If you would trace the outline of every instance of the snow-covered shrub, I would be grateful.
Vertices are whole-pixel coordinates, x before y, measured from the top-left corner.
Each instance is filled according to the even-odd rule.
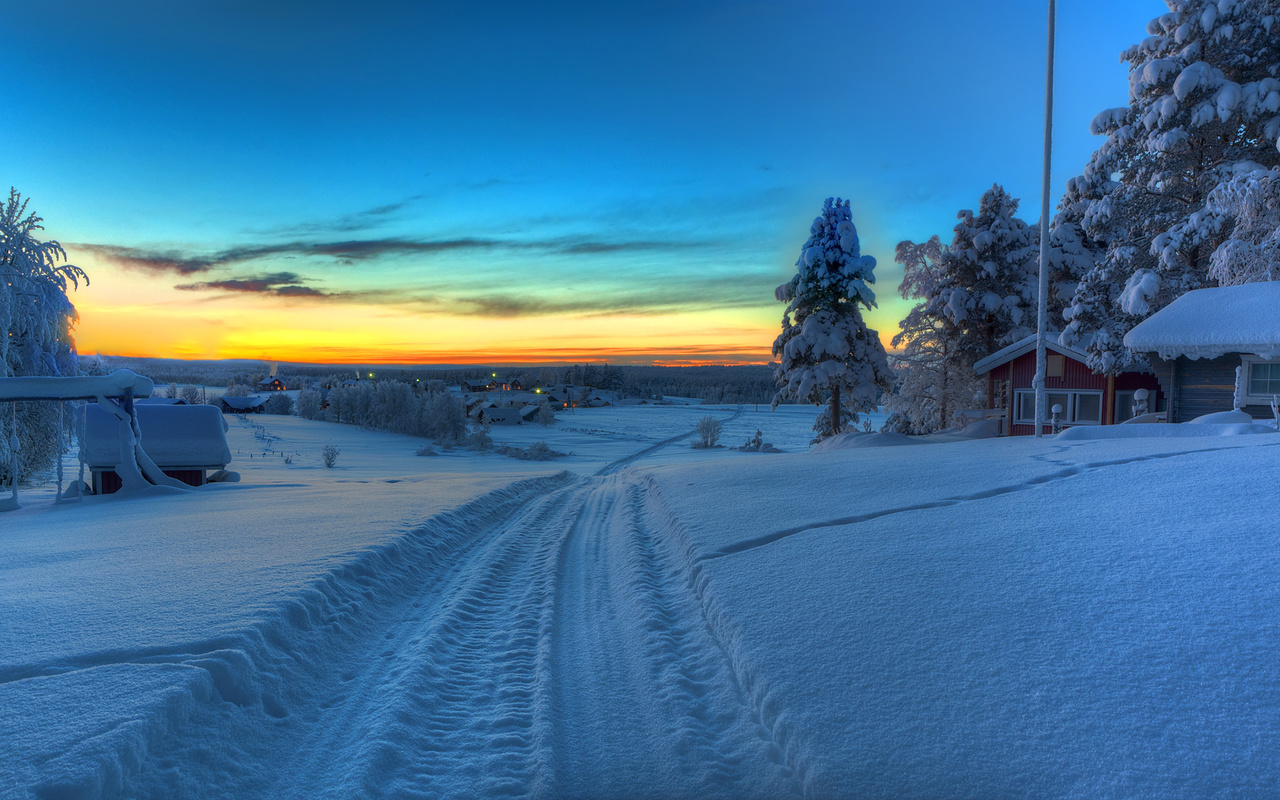
[[[545,441],[537,441],[532,443],[526,448],[508,445],[499,448],[498,452],[503,455],[521,460],[536,461],[545,461],[565,456],[566,454],[550,448]]]
[[[171,383],[164,389],[164,397],[169,398],[177,398],[179,395],[179,387],[177,383]]]
[[[181,398],[186,402],[193,405],[201,402],[203,393],[200,387],[188,384],[183,386],[180,393]]]
[[[875,308],[875,297],[868,284],[874,282],[875,258],[861,255],[857,231],[852,221],[848,201],[829,197],[813,224],[796,263],[797,275],[774,291],[776,299],[787,304],[782,321],[782,331],[773,344],[772,353],[780,359],[774,375],[780,387],[773,401],[773,407],[788,399],[826,405],[813,425],[819,440],[843,431],[846,423],[856,424],[860,412],[874,411],[880,390],[890,387],[892,378],[878,334],[865,326],[859,308]]]
[[[467,445],[469,449],[476,451],[482,451],[490,449],[493,443],[488,425],[481,425],[472,430],[467,438]]]
[[[253,394],[254,390],[250,386],[233,382],[229,382],[227,389],[224,391],[223,396],[228,397],[247,397]]]
[[[435,456],[439,455],[434,446],[430,443],[418,449],[414,454],[421,457]]]
[[[262,411],[267,414],[278,415],[289,415],[293,414],[294,408],[294,402],[292,398],[281,392],[277,392],[267,399]]]
[[[296,403],[296,409],[299,417],[311,420],[324,419],[324,397],[321,391],[313,389],[306,389],[299,392]]]
[[[39,241],[34,233],[43,230],[41,217],[26,211],[27,202],[12,188],[7,202],[0,206],[0,377],[45,376],[71,376],[80,373],[71,333],[78,316],[67,296],[68,283],[75,287],[88,276],[76,266],[57,263],[66,259],[66,253],[57,241]],[[19,480],[51,467],[57,454],[57,423],[63,403],[30,402],[8,407],[0,417],[6,423],[0,431],[0,480],[9,480],[11,471],[10,439],[16,424],[19,447]]]
[[[341,451],[334,444],[326,444],[322,449],[321,453],[323,462],[326,468],[333,468]]]
[[[696,448],[710,448],[715,446],[722,432],[722,424],[717,418],[710,416],[704,416],[698,422],[695,429],[697,437],[691,445]]]
[[[424,420],[423,433],[446,445],[451,445],[459,443],[466,439],[468,421],[464,404],[460,398],[445,390],[428,395],[422,403],[422,413]]]

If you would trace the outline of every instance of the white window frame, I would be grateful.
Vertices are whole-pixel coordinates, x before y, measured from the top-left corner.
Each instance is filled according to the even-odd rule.
[[[1067,406],[1060,417],[1060,421],[1064,426],[1085,425],[1100,425],[1105,412],[1103,392],[1099,390],[1086,390],[1058,389],[1046,389],[1046,399],[1050,394],[1067,395],[1068,401]],[[1099,404],[1099,420],[1075,420],[1077,412],[1077,398],[1084,395],[1090,395],[1098,398]],[[1014,395],[1014,424],[1034,425],[1036,420],[1019,417],[1022,406],[1021,396],[1028,395],[1034,398],[1034,390],[1028,389],[1016,389]],[[1052,424],[1051,404],[1046,410],[1045,424]]]
[[[1244,405],[1254,406],[1252,405],[1269,406],[1273,399],[1273,395],[1257,395],[1249,393],[1251,373],[1254,365],[1259,364],[1280,364],[1280,361],[1248,355],[1241,355],[1242,367],[1237,374],[1236,396],[1242,399]]]

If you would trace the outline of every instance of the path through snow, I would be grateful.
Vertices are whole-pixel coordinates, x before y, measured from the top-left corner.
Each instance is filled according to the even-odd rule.
[[[263,708],[279,720],[256,738],[251,728],[262,723],[252,704],[213,704],[142,777],[138,797],[174,796],[218,780],[229,796],[318,797],[784,797],[800,795],[799,785],[738,683],[733,665],[705,617],[673,519],[640,475],[631,472],[603,477],[560,476],[523,482],[433,519],[370,580],[334,583],[320,605],[347,610],[341,623],[322,627],[313,646],[298,648],[294,632],[264,632],[264,639],[287,642],[317,661],[290,664],[290,652],[272,652],[246,656],[261,670],[271,663],[296,674],[279,677],[298,694],[284,701],[264,696]],[[242,741],[231,763],[208,762],[210,729]],[[413,588],[398,601],[381,608],[378,603],[408,584]],[[259,679],[241,676],[230,683],[254,683]]]

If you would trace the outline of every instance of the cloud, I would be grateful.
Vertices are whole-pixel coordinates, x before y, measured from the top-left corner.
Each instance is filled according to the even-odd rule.
[[[371,229],[384,224],[406,208],[425,198],[426,194],[416,194],[401,200],[338,216],[333,218],[273,227],[262,231],[269,235],[286,235],[293,236],[326,233],[346,233]]]
[[[610,240],[585,237],[562,237],[554,239],[505,239],[470,237],[443,239],[419,239],[399,237],[387,237],[323,242],[300,241],[277,244],[239,245],[211,253],[186,252],[175,249],[151,249],[92,243],[71,243],[68,247],[86,250],[123,267],[155,274],[171,273],[185,276],[273,257],[325,257],[352,262],[407,255],[435,255],[448,252],[479,252],[497,250],[568,256],[618,254],[632,252],[676,252],[717,246],[717,242],[705,240],[654,239],[650,240]]]
[[[247,278],[237,278],[215,281],[200,282],[177,285],[173,288],[184,291],[215,291],[235,293],[264,294],[286,297],[328,297],[329,293],[303,284],[303,278],[295,273],[289,272],[280,272]]]

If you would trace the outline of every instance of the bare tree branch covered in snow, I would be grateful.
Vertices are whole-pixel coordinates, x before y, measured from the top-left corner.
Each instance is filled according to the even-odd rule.
[[[718,419],[712,416],[704,416],[698,422],[695,429],[698,438],[693,443],[693,448],[710,448],[715,447],[722,432],[722,424]]]
[[[1229,236],[1210,256],[1209,276],[1223,286],[1280,279],[1280,168],[1264,171],[1256,171],[1233,179],[1216,187],[1209,195],[1207,206],[1208,212],[1235,218]]]
[[[845,431],[858,422],[858,413],[874,411],[880,391],[892,386],[892,378],[878,334],[866,327],[859,308],[875,308],[875,297],[868,285],[874,281],[875,258],[861,255],[857,231],[852,221],[848,201],[829,197],[813,224],[796,263],[797,274],[774,292],[777,299],[788,304],[782,321],[782,331],[773,344],[773,354],[780,359],[775,374],[780,388],[773,401],[773,408],[786,399],[827,405],[815,421],[816,441]]]
[[[81,281],[88,285],[88,278],[80,268],[66,263],[66,253],[57,241],[40,241],[35,234],[43,229],[41,217],[27,211],[27,202],[12,188],[8,199],[0,208],[0,377],[21,376],[71,376],[79,373],[71,330],[79,317],[67,296],[67,286],[78,287]],[[50,466],[56,454],[59,406],[51,403],[19,403],[15,414],[20,454],[19,479]],[[0,481],[9,479],[10,439],[8,424],[0,437]],[[5,415],[5,422],[12,426],[13,410]]]

